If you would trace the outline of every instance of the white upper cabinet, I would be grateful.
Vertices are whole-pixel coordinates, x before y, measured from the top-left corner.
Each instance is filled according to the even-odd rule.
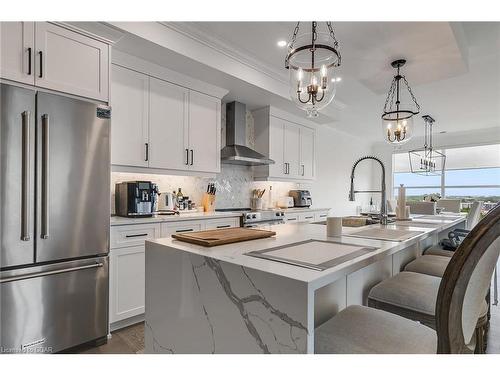
[[[300,127],[300,166],[299,174],[301,178],[308,179],[314,179],[315,167],[314,161],[315,157],[315,134],[314,130],[306,127]]]
[[[149,152],[148,147],[149,137],[148,133],[149,115],[149,76],[115,65],[113,65],[112,72],[112,95],[111,99],[112,113],[111,144],[111,158],[112,164],[125,166],[148,167]]]
[[[34,48],[35,26],[34,22],[0,22],[0,76],[3,78],[27,84],[34,85],[34,60],[35,52]]]
[[[188,136],[187,132],[188,112],[188,104],[189,90],[152,77],[150,79],[150,102],[149,107],[150,111],[149,136],[150,141],[149,162],[149,167],[155,168],[178,169],[183,169],[187,168],[188,160]]]
[[[268,166],[269,170],[269,175],[277,177],[286,177],[287,167],[284,160],[284,131],[285,121],[281,119],[272,116],[269,120],[269,158],[275,162],[275,163]],[[264,153],[262,150],[258,150],[259,152]]]
[[[194,171],[203,172],[216,173],[220,172],[220,108],[221,104],[219,99],[194,91],[190,91],[189,98],[189,168]]]
[[[255,150],[274,160],[275,164],[254,167],[254,176],[256,180],[282,180],[301,181],[314,179],[315,161],[315,131],[312,123],[271,107],[267,107],[252,112],[254,118],[255,134]]]
[[[109,47],[106,43],[96,40],[47,22],[37,22],[35,34],[36,57],[35,82],[37,86],[81,96],[106,101],[108,100],[109,70]]]
[[[221,100],[166,81],[113,64],[112,73],[112,141],[111,145],[112,164],[118,166],[143,167],[157,170],[167,170],[189,172],[216,173],[220,172],[220,110]]]
[[[110,48],[107,43],[58,25],[46,22],[1,22],[1,77],[15,81],[61,92],[107,102],[109,97],[109,54]]]
[[[300,127],[286,120],[284,128],[284,150],[285,172],[287,177],[294,178],[299,178],[300,150]]]

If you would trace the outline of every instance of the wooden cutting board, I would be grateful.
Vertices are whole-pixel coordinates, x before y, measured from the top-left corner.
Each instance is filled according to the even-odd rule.
[[[270,237],[276,235],[276,232],[272,231],[246,228],[226,228],[222,229],[210,230],[178,234],[173,234],[172,237],[178,240],[204,246],[209,247],[233,243]]]

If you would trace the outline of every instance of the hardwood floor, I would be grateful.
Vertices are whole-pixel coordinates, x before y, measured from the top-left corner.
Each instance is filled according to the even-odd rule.
[[[139,323],[113,332],[110,340],[105,344],[97,347],[85,348],[78,348],[74,353],[81,354],[144,354],[144,323]]]

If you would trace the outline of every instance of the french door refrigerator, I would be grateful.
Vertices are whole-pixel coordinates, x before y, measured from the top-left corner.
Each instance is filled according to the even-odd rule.
[[[83,343],[105,339],[108,332],[108,275],[110,184],[110,113],[108,108],[95,103],[0,83],[1,122],[0,127],[0,241],[1,248],[0,267],[0,353],[34,352],[38,353],[57,352]]]

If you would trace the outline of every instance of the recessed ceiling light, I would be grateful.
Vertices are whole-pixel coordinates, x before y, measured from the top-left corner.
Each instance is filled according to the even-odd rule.
[[[287,43],[285,40],[281,40],[277,42],[277,45],[280,47],[284,47],[288,44]]]
[[[330,80],[333,82],[339,82],[343,79],[340,77],[335,77]]]

